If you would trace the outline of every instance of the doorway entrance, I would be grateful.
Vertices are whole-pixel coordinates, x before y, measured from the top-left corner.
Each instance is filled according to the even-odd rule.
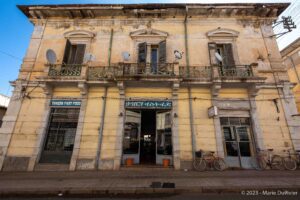
[[[126,159],[133,159],[134,164],[151,165],[162,165],[164,159],[168,159],[171,165],[173,163],[172,152],[172,145],[171,114],[170,110],[148,109],[134,109],[130,110],[126,110],[124,129],[123,145],[123,149],[122,164],[126,163]]]
[[[141,134],[140,141],[140,164],[147,164],[145,165],[151,164],[155,164],[156,159],[156,155],[155,151],[156,147],[156,111],[154,110],[145,110],[141,112],[141,131],[140,136]]]

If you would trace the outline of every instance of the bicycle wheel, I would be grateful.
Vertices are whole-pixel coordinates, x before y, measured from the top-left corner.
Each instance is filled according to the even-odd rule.
[[[285,168],[285,169],[290,170],[296,170],[297,166],[297,164],[296,160],[290,157],[287,157],[283,159],[283,164]]]
[[[195,158],[193,162],[193,166],[195,170],[200,171],[204,171],[206,168],[206,163],[205,159],[201,158]]]
[[[272,170],[273,168],[279,170],[283,170],[284,168],[283,164],[283,160],[282,157],[281,157],[278,155],[274,155],[272,158],[271,166]]]
[[[261,156],[257,157],[252,157],[249,162],[250,162],[250,165],[253,169],[261,171],[262,170],[266,169],[267,165],[264,159],[262,158],[264,157],[260,157]]]
[[[227,167],[226,163],[225,163],[224,159],[220,158],[216,158],[213,163],[215,169],[219,171],[224,171]]]

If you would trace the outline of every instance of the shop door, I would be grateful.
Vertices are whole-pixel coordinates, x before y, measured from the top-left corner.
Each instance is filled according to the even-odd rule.
[[[156,164],[161,165],[163,164],[163,159],[169,159],[170,161],[171,166],[172,164],[172,131],[171,126],[172,128],[171,117],[171,112],[169,111],[158,111],[156,115],[156,135],[157,133],[156,139],[157,137],[156,144]]]
[[[148,165],[155,164],[156,162],[156,155],[155,151],[156,147],[156,111],[154,110],[144,110],[146,111],[142,111],[141,122],[141,128],[140,149],[140,164],[144,164]]]
[[[128,158],[133,158],[134,160],[134,164],[139,164],[140,162],[139,152],[140,146],[140,140],[141,120],[141,112],[139,111],[134,111],[126,110],[125,119],[124,130],[123,145],[123,149],[122,164],[125,164],[125,160]]]
[[[225,149],[225,159],[228,166],[231,167],[252,168],[249,165],[249,160],[251,157],[253,151],[252,148],[252,144],[250,128],[249,119],[247,118],[221,118],[222,129],[224,137]]]

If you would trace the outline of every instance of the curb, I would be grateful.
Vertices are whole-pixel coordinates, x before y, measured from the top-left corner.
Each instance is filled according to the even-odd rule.
[[[41,197],[48,196],[46,197],[59,196],[82,196],[86,197],[93,196],[104,196],[102,197],[110,196],[114,196],[123,195],[127,196],[150,195],[164,195],[168,196],[171,195],[175,195],[185,193],[198,193],[207,194],[211,193],[218,194],[223,194],[227,193],[236,194],[244,194],[241,192],[262,191],[289,191],[296,192],[300,195],[300,186],[286,186],[282,187],[276,186],[267,186],[265,187],[237,187],[233,188],[225,187],[196,187],[166,188],[152,188],[148,187],[128,188],[65,188],[61,189],[55,188],[49,189],[16,189],[12,190],[0,191],[0,197]]]

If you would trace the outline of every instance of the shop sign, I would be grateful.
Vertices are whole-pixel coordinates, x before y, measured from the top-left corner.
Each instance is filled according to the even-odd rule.
[[[211,106],[213,107],[208,108],[208,114],[209,118],[210,118],[214,117],[218,115],[218,108],[215,106]]]
[[[50,106],[63,107],[70,107],[81,106],[81,100],[51,100],[50,105]]]
[[[125,106],[126,108],[130,108],[151,109],[171,109],[172,107],[172,101],[125,101]]]

